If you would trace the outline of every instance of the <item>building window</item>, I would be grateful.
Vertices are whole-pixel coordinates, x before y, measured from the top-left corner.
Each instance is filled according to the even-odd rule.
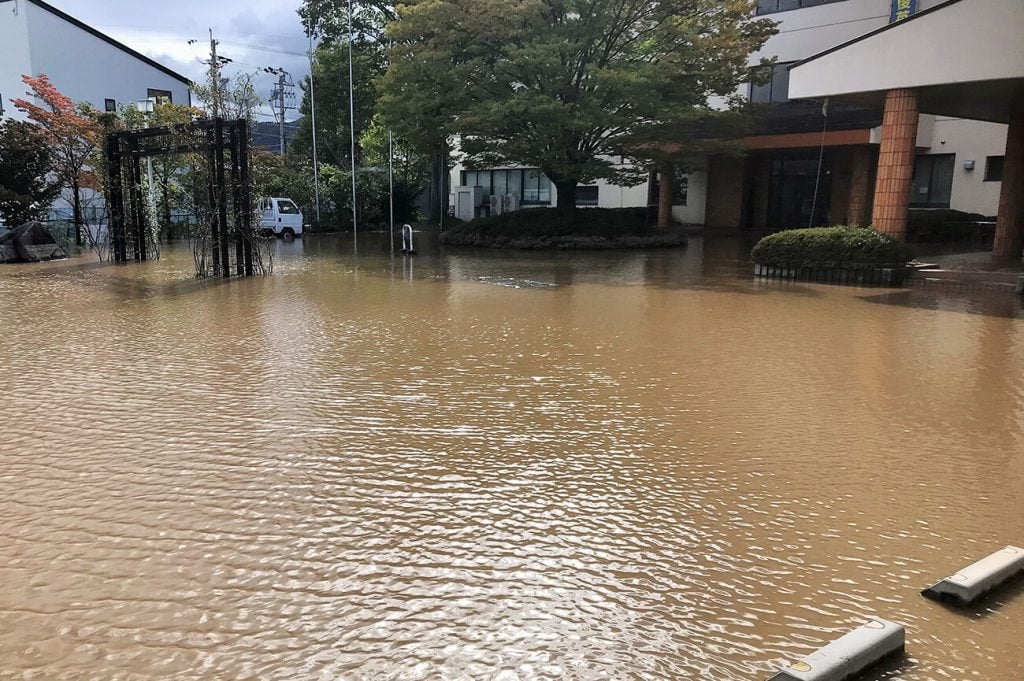
[[[789,101],[788,95],[789,81],[789,67],[793,62],[772,65],[770,68],[770,78],[766,72],[761,73],[768,79],[762,84],[750,84],[750,101],[757,103],[781,103]]]
[[[989,182],[995,182],[1002,181],[1003,173],[1003,169],[1005,156],[990,156],[986,158],[984,181]]]
[[[117,111],[116,99],[106,98],[104,101],[104,108],[105,112],[112,113]]]
[[[519,197],[522,204],[549,204],[551,200],[551,185],[546,175],[537,169],[498,169],[494,170],[465,170],[461,172],[462,186],[482,187],[486,195],[510,195]]]
[[[544,172],[534,169],[524,171],[523,176],[522,203],[527,204],[549,204],[551,200],[551,184]]]
[[[759,15],[798,9],[843,1],[841,0],[758,0],[756,13]]]
[[[955,163],[955,154],[950,154],[918,155],[915,164],[913,183],[913,191],[910,201],[912,207],[949,208]]]
[[[599,204],[599,186],[578,186],[576,189],[576,207],[597,207]]]
[[[158,105],[163,104],[172,103],[173,99],[170,91],[149,88],[147,91],[147,98],[155,99]]]

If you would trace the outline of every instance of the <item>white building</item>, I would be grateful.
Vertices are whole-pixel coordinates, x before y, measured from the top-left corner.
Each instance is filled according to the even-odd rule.
[[[691,173],[672,213],[679,221],[716,228],[762,231],[815,224],[870,223],[871,195],[881,136],[882,107],[874,103],[864,106],[835,103],[825,121],[820,101],[789,101],[789,68],[800,61],[884,27],[907,11],[922,12],[951,0],[758,0],[757,13],[779,22],[778,31],[759,53],[751,56],[752,67],[764,56],[778,59],[770,84],[743,87],[743,94],[767,105],[754,134],[744,140],[749,153],[743,158],[694,158],[689,165],[697,169]],[[999,199],[1002,162],[1006,141],[1006,124],[924,115],[919,126],[911,207],[948,208],[995,216]],[[598,182],[578,194],[580,205],[607,207],[643,206],[656,201],[651,184],[625,188]],[[507,185],[494,184],[493,173],[507,174],[507,169],[472,171],[459,164],[452,172],[452,186],[477,183],[493,193]],[[919,58],[937,61],[962,59],[958,52],[974,47],[936,42]],[[521,194],[524,204],[555,204],[555,189],[542,178],[536,179],[538,196]],[[902,64],[890,64],[897,73]]]
[[[41,0],[0,0],[0,105],[4,117],[21,119],[25,116],[10,103],[12,99],[25,97],[27,88],[21,76],[46,74],[57,89],[76,102],[88,102],[100,110],[114,110],[120,105],[153,97],[183,104],[190,104],[190,82],[188,78],[147,57]]]

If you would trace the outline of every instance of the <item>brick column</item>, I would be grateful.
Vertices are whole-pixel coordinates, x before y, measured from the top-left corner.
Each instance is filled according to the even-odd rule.
[[[873,158],[872,147],[861,146],[853,148],[851,160],[847,220],[848,225],[863,226],[870,226],[871,210],[871,173]]]
[[[993,254],[996,258],[1020,261],[1024,248],[1024,93],[1020,93],[1012,103],[1006,146]]]
[[[918,100],[916,91],[911,89],[894,89],[886,93],[872,221],[877,230],[901,241],[906,239],[907,211],[909,203],[914,165],[918,120]]]

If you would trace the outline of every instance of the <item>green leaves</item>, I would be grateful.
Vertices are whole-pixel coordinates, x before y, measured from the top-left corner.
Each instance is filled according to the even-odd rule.
[[[709,98],[730,96],[747,77],[748,54],[760,48],[775,29],[770,21],[755,18],[747,0],[430,0],[415,0],[397,7],[397,19],[388,26],[388,36],[396,43],[390,51],[391,66],[381,83],[383,111],[388,122],[424,142],[453,135],[461,138],[461,150],[471,162],[537,166],[551,176],[582,182],[614,177],[621,157],[641,159],[652,140],[692,118],[694,109],[706,111]]]
[[[914,256],[906,244],[898,242],[870,228],[842,226],[832,227],[788,230],[768,235],[759,241],[752,251],[751,258],[757,264],[783,268],[822,267],[828,268],[870,266],[892,267],[905,266]]]
[[[60,183],[49,174],[55,162],[45,132],[31,123],[8,120],[0,124],[0,218],[11,228],[30,221],[44,219],[50,206],[60,193]]]

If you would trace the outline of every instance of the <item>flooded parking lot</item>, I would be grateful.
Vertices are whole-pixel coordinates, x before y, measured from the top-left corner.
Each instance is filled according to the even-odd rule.
[[[32,679],[760,679],[875,613],[907,625],[907,656],[867,678],[1016,681],[1024,677],[1024,586],[1011,587],[980,607],[959,612],[923,599],[917,591],[1004,544],[1024,542],[1024,313],[1013,298],[753,282],[729,242],[694,241],[686,251],[577,254],[444,253],[426,243],[416,258],[389,258],[378,237],[362,238],[358,257],[347,240],[312,236],[278,246],[274,277],[195,282],[189,251],[171,247],[160,262],[116,266],[77,261],[0,268],[0,394],[4,399],[0,459],[0,677]]]

